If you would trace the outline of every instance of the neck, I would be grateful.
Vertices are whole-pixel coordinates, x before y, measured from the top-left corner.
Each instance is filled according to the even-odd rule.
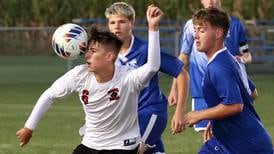
[[[222,43],[216,43],[215,46],[210,49],[205,53],[207,57],[208,60],[210,60],[215,53],[221,49],[224,48],[224,44]]]
[[[130,47],[131,42],[132,38],[131,35],[129,38],[124,40],[123,43],[123,44],[121,48],[119,53],[122,54],[126,53],[127,51]]]
[[[98,81],[96,82],[103,83],[107,82],[109,81],[113,78],[115,69],[115,65],[112,65],[111,67],[104,69],[103,70],[103,71],[98,72],[94,72],[96,80]]]

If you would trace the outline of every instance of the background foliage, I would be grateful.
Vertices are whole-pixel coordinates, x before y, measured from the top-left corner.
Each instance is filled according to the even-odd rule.
[[[11,26],[57,26],[63,23],[68,22],[75,18],[104,18],[104,12],[106,7],[118,0],[48,0],[0,0],[0,27]],[[131,0],[123,0],[132,5],[136,10],[137,18],[143,18],[145,15],[145,9],[149,4],[154,3],[161,7],[165,13],[167,19],[180,20],[184,21],[189,18],[194,11],[200,7],[200,0]],[[243,19],[274,19],[273,0],[226,0],[222,2],[225,9]]]

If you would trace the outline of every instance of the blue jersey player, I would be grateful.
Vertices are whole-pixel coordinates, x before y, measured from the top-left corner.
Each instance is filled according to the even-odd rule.
[[[273,154],[272,142],[270,137],[263,125],[251,102],[253,101],[246,89],[240,74],[240,69],[236,59],[224,45],[224,40],[227,35],[229,27],[229,18],[226,13],[215,8],[200,9],[193,17],[193,20],[195,32],[195,39],[197,50],[205,53],[208,61],[204,78],[202,82],[202,91],[208,107],[207,109],[200,111],[191,111],[185,115],[185,125],[190,126],[202,120],[207,119],[211,120],[211,126],[214,137],[205,143],[200,152],[201,153],[224,153]],[[210,148],[210,144],[213,139],[224,145],[217,148]]]
[[[142,142],[146,143],[140,145],[148,150],[144,153],[164,153],[164,148],[161,136],[166,126],[168,117],[167,116],[167,100],[160,89],[158,81],[158,75],[156,74],[150,81],[148,85],[141,92],[139,97],[138,110],[139,125],[142,138]],[[108,29],[117,36],[124,42],[120,51],[118,59],[116,62],[121,65],[126,65],[134,69],[140,67],[147,62],[148,46],[147,42],[133,35],[132,32],[134,27],[135,13],[133,7],[123,2],[116,2],[107,8],[105,14],[108,19]],[[182,131],[183,127],[183,114],[184,106],[188,93],[188,73],[184,70],[182,62],[177,58],[161,52],[161,62],[160,71],[177,78],[177,82],[179,86],[178,89],[181,93],[178,97],[178,104],[172,120],[172,131],[174,134]]]
[[[196,43],[194,39],[194,30],[192,18],[186,22],[186,23],[183,29],[181,40],[181,52],[179,58],[184,61],[185,64],[189,64],[190,80],[190,90],[192,98],[192,109],[196,111],[201,110],[207,108],[207,106],[203,96],[201,84],[205,71],[207,63],[207,59],[205,54],[196,50]],[[234,57],[237,58],[244,74],[245,74],[245,67],[243,63],[247,63],[251,62],[251,54],[248,49],[247,40],[245,36],[245,31],[243,26],[239,19],[235,17],[231,16],[230,19],[231,21],[228,33],[225,40],[225,45]],[[221,0],[200,0],[204,8],[217,8],[221,9]],[[204,120],[194,125],[195,131],[203,133],[206,128],[208,121]],[[253,82],[249,80],[249,86],[251,94],[254,99],[257,95],[256,87]],[[175,92],[173,91],[170,95],[169,99],[170,105],[174,105],[176,101],[173,97]]]

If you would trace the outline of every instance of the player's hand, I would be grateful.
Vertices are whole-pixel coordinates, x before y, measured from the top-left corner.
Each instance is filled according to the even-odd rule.
[[[184,118],[184,122],[187,127],[191,127],[195,124],[201,120],[200,118],[199,120],[199,111],[191,111],[187,113]]]
[[[170,107],[176,106],[177,104],[177,99],[178,95],[176,91],[175,90],[171,90],[168,97],[168,103]]]
[[[143,154],[147,151],[148,147],[144,142],[141,142],[139,145],[138,154]]]
[[[240,63],[245,63],[243,58],[241,57],[243,56],[240,56],[236,55],[235,57],[237,61],[242,62]]]
[[[149,27],[149,30],[152,31],[158,31],[159,29],[159,23],[163,15],[163,12],[157,7],[152,4],[153,5],[149,5],[146,12],[147,19]]]
[[[185,130],[184,118],[184,114],[181,112],[182,113],[176,112],[175,113],[172,118],[171,123],[172,134],[174,135],[178,133],[180,133],[184,130]]]
[[[22,128],[16,132],[16,136],[17,136],[20,142],[20,146],[22,147],[27,144],[32,136],[32,132],[33,132],[32,130],[25,127],[23,128]]]
[[[211,123],[210,121],[207,125],[206,129],[203,134],[203,139],[204,143],[211,139],[213,137],[212,126],[211,128]]]

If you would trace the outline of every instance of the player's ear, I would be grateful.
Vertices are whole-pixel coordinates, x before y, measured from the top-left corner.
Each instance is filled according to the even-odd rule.
[[[220,39],[221,38],[226,38],[222,35],[224,35],[224,30],[221,28],[216,28],[216,38]]]
[[[117,56],[116,55],[114,52],[107,52],[106,56],[106,60],[109,61],[115,61]]]
[[[131,29],[134,29],[135,25],[135,21],[133,20],[129,22],[131,23]]]

